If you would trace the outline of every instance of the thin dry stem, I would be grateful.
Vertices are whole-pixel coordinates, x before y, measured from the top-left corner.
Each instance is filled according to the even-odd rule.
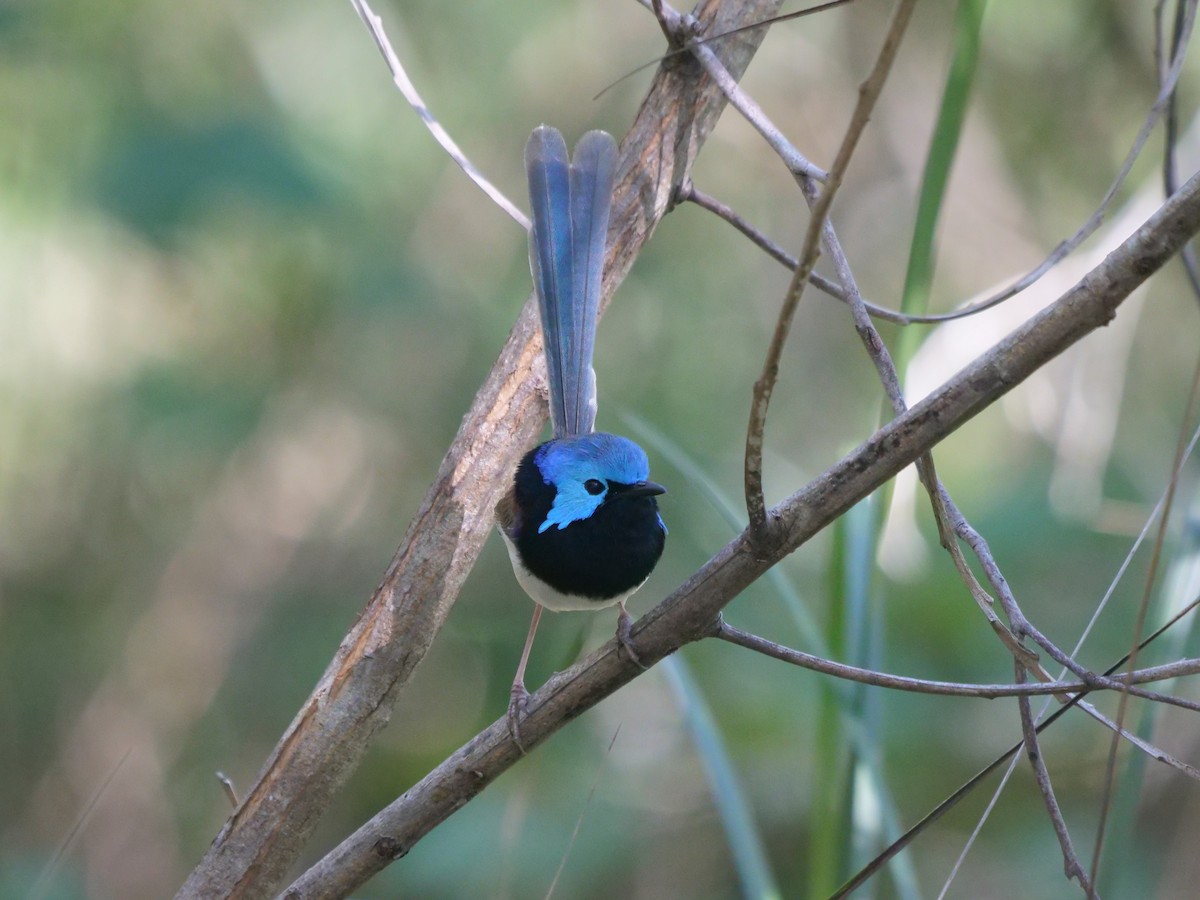
[[[823,188],[813,204],[799,263],[787,290],[759,379],[755,383],[747,432],[744,473],[746,501],[751,527],[756,532],[763,532],[766,526],[766,511],[762,480],[762,459],[765,426],[771,397],[777,382],[782,352],[806,284],[819,256],[821,240],[832,204],[863,132],[885,84],[915,6],[915,0],[899,0],[872,71],[859,90],[859,99]]]
[[[1144,583],[1134,630],[1134,636],[1127,666],[1130,672],[1135,668],[1153,590],[1166,538],[1166,531],[1178,483],[1183,459],[1187,446],[1188,426],[1194,417],[1200,390],[1200,359],[1198,359],[1178,438],[1163,510]],[[1091,879],[1094,884],[1098,874],[1116,772],[1117,740],[1115,736],[1110,744],[1106,765],[1100,813],[1091,865]],[[1121,694],[1115,721],[1120,728],[1124,724],[1129,698],[1128,692]]]
[[[984,300],[959,308],[953,315],[957,318],[982,312],[1010,299],[1034,284],[1092,235],[1104,221],[1110,208],[1154,129],[1174,95],[1186,56],[1185,52],[1195,20],[1196,0],[1189,0],[1189,7],[1181,30],[1176,54],[1162,81],[1159,93],[1111,185],[1095,211],[1083,225],[1070,237],[1061,242],[1039,265],[1007,287]]]
[[[1025,750],[1034,772],[1037,783],[1060,845],[1064,860],[1064,871],[1067,878],[1078,880],[1090,897],[1092,890],[1090,881],[1075,853],[1068,829],[1062,816],[1040,748],[1037,729],[1034,722],[1028,697],[1019,697],[1018,702]],[[1016,678],[1019,683],[1025,679],[1025,670],[1019,663],[1015,663]]]
[[[530,229],[530,222],[527,216],[518,208],[474,166],[445,129],[436,119],[415,88],[403,67],[386,34],[380,17],[374,13],[366,0],[350,0],[351,4],[369,30],[392,74],[394,83],[440,145],[469,178],[486,193],[488,197],[526,230]]]
[[[983,684],[948,682],[900,676],[839,663],[782,645],[723,622],[712,636],[787,663],[849,681],[908,692],[938,695],[976,697],[988,699],[1012,696],[1029,696],[1055,694],[1074,694],[1093,690],[1090,686],[1080,681],[1054,681],[1045,683]],[[1200,673],[1200,659],[1185,659],[1168,664],[1125,673],[1118,681],[1124,687]],[[1180,699],[1178,705],[1200,712],[1200,705]],[[1179,699],[1154,695],[1148,699],[1164,702]]]

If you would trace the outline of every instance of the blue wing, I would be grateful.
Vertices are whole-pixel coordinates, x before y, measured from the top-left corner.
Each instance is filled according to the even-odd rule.
[[[569,161],[564,139],[556,129],[544,125],[533,131],[526,148],[526,163],[531,201],[530,264],[539,305],[549,379],[551,419],[555,438],[592,432],[596,415],[596,389],[592,361],[617,151],[613,137],[601,131],[588,132],[577,144],[573,163]]]

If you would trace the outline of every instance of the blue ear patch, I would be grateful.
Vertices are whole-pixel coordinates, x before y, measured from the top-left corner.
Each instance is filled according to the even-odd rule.
[[[561,529],[591,516],[607,498],[609,482],[631,485],[646,480],[649,475],[649,463],[644,451],[635,443],[625,438],[605,433],[591,433],[552,441],[543,446],[535,458],[535,463],[545,482],[554,487],[556,492],[550,511],[538,529],[539,534],[554,526]],[[585,485],[590,480],[600,481],[604,489],[596,494],[590,493]]]

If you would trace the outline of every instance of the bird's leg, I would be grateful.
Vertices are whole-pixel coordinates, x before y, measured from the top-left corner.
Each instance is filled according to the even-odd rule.
[[[524,684],[524,677],[526,666],[543,608],[540,604],[535,603],[535,608],[516,674],[511,688],[510,701],[507,714],[509,731],[521,752],[526,752],[520,740],[519,724],[526,714],[526,709],[529,693]]]
[[[618,604],[618,621],[616,635],[619,645],[634,663],[644,670],[648,668],[641,661],[632,644],[632,618],[626,609],[622,600]]]

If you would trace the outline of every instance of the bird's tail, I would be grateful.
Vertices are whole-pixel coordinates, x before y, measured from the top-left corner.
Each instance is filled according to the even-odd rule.
[[[569,161],[565,140],[556,129],[542,125],[531,134],[525,154],[532,210],[532,227],[530,233],[530,264],[539,305],[549,379],[551,419],[555,438],[593,431],[596,414],[596,389],[592,361],[617,151],[613,137],[601,131],[590,131],[577,143],[573,162]]]

